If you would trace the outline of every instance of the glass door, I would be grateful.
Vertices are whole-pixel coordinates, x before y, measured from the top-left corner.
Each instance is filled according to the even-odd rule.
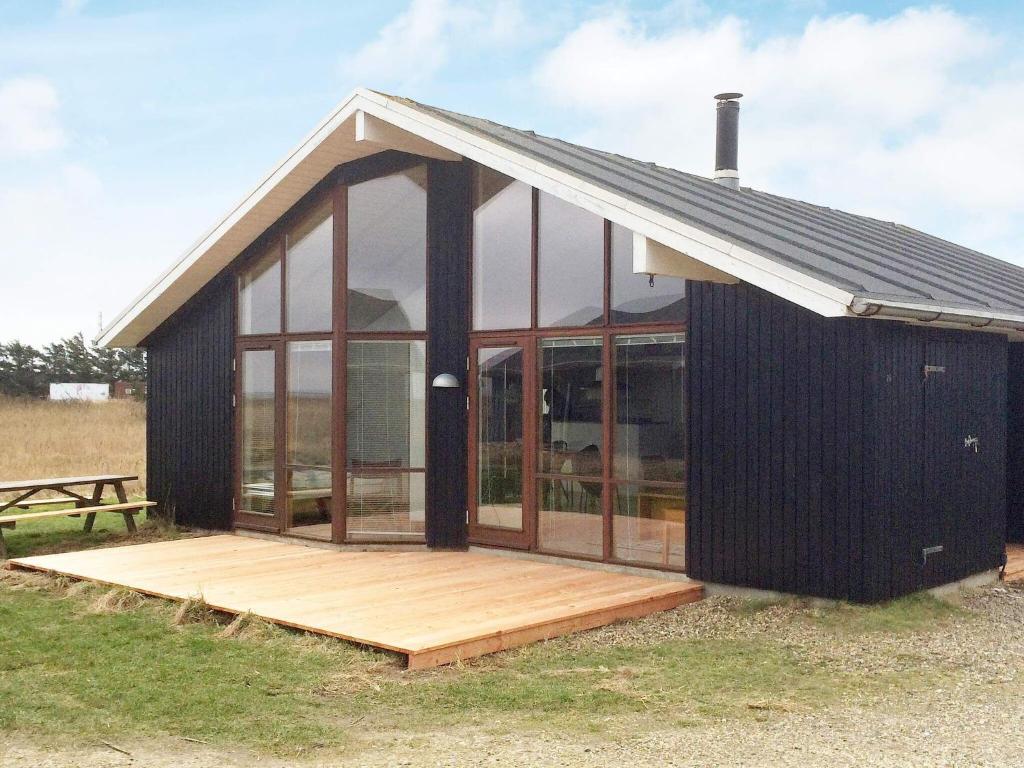
[[[251,528],[278,531],[282,528],[282,511],[280,481],[282,473],[279,463],[278,441],[280,432],[279,383],[281,362],[278,343],[239,345],[236,357],[237,378],[235,399],[237,439],[235,513],[235,522]]]
[[[527,339],[515,338],[496,340],[476,340],[470,346],[470,399],[469,536],[473,543],[529,548],[533,538],[532,489],[532,458],[535,439],[533,432],[535,403],[529,393],[533,392],[533,348]]]

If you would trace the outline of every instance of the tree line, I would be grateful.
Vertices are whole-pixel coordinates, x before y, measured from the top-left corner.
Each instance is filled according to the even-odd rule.
[[[51,383],[113,383],[117,381],[139,381],[145,379],[146,373],[145,351],[141,349],[105,349],[87,343],[81,333],[70,338],[66,338],[38,349],[16,341],[0,345],[0,395],[46,397]]]

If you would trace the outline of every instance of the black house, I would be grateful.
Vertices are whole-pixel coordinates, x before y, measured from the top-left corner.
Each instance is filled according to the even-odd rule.
[[[101,334],[104,346],[144,346],[149,353],[148,494],[183,523],[364,545],[421,543],[433,548],[496,547],[685,573],[702,581],[862,601],[880,600],[990,572],[1002,562],[1007,540],[1024,538],[1024,355],[1014,340],[1024,339],[1024,270],[903,226],[741,188],[736,169],[736,93],[719,96],[719,151],[713,180],[586,148],[360,88],[340,105],[242,201]]]

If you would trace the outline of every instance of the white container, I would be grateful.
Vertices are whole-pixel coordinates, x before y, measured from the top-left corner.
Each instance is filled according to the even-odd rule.
[[[110,396],[110,384],[84,383],[50,383],[49,388],[49,399],[59,401],[69,401],[73,400],[95,402],[101,402],[108,401]]]

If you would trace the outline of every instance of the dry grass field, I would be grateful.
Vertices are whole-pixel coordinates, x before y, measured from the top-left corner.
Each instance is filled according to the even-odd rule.
[[[4,442],[0,454],[0,482],[44,478],[113,473],[136,474],[140,480],[125,487],[130,495],[145,495],[145,404],[133,401],[119,400],[102,403],[60,402],[0,396],[0,438]]]

